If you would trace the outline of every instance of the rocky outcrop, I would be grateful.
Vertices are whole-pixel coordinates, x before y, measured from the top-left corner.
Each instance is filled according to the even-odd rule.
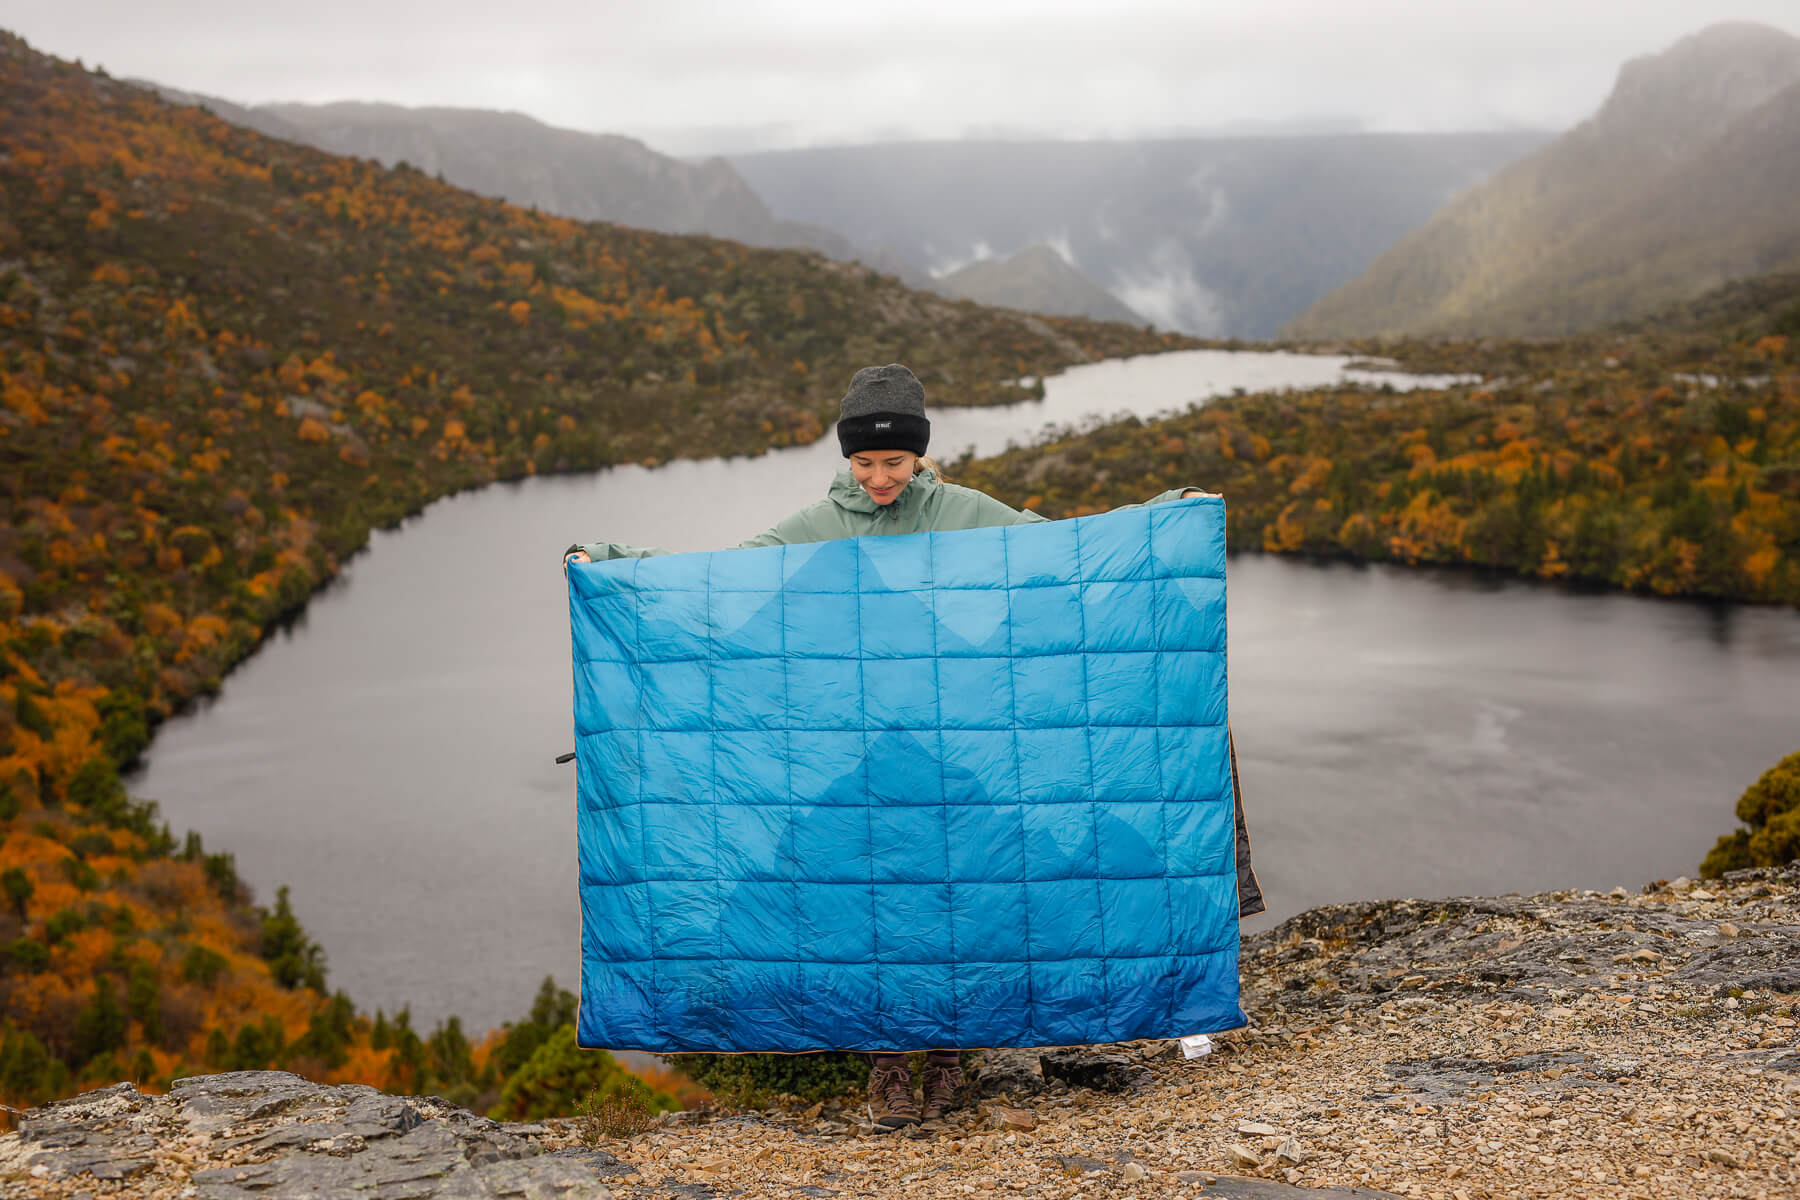
[[[1794,1196],[1800,1179],[1800,863],[1695,885],[1684,880],[1643,889],[1431,901],[1393,900],[1315,909],[1246,941],[1242,958],[1249,1029],[1219,1036],[1213,1055],[1186,1061],[1172,1042],[986,1054],[959,1112],[900,1136],[877,1134],[857,1105],[795,1105],[742,1114],[678,1113],[633,1139],[584,1148],[570,1123],[496,1124],[435,1099],[391,1097],[360,1086],[326,1087],[275,1071],[186,1079],[161,1098],[121,1085],[31,1111],[0,1143],[0,1195],[252,1197],[715,1197],[1195,1195],[1214,1197],[1349,1196]]]
[[[370,1200],[504,1196],[603,1196],[604,1182],[631,1170],[604,1150],[568,1146],[544,1125],[500,1124],[433,1099],[394,1097],[364,1086],[323,1086],[284,1072],[261,1071],[180,1079],[168,1096],[146,1096],[126,1083],[32,1110],[0,1148],[0,1174],[25,1182],[36,1193],[65,1188],[71,1196],[95,1187],[223,1200],[270,1196],[365,1197]]]
[[[941,277],[935,286],[948,294],[985,304],[1053,315],[1085,316],[1101,320],[1143,325],[1145,320],[1099,284],[1076,269],[1053,248],[1040,243],[1029,246],[1008,257],[974,262]]]
[[[1425,901],[1409,900],[1322,907],[1299,915],[1247,946],[1246,970],[1261,985],[1280,978],[1282,1002],[1295,1010],[1344,1011],[1365,1007],[1369,1000],[1415,993],[1439,1002],[1500,1000],[1550,1006],[1572,989],[1604,980],[1609,994],[1653,999],[1674,987],[1721,999],[1755,990],[1800,994],[1800,928],[1792,920],[1793,885],[1800,880],[1800,868],[1791,865],[1779,872],[1734,872],[1740,882],[1714,890],[1684,880],[1633,895],[1620,888],[1607,895],[1582,892],[1527,898],[1513,897]],[[1765,915],[1785,917],[1769,924],[1752,924]]]

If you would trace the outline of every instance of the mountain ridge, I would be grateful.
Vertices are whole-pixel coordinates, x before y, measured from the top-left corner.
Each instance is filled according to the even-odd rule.
[[[477,193],[579,220],[603,220],[664,233],[702,233],[762,247],[814,249],[842,262],[859,257],[847,240],[826,229],[778,219],[728,162],[716,157],[693,164],[662,154],[634,137],[561,128],[520,112],[446,106],[413,107],[383,102],[343,101],[326,104],[277,103],[249,106],[148,81],[133,81],[171,99],[208,108],[226,120],[333,153],[370,158],[390,167],[404,163]]]
[[[1362,275],[1329,294],[1282,328],[1285,336],[1546,335],[1642,316],[1734,278],[1800,265],[1800,210],[1788,200],[1800,185],[1800,152],[1795,135],[1800,39],[1766,26],[1727,23],[1689,36],[1661,54],[1636,59],[1622,67],[1616,87],[1592,118],[1444,206],[1425,224],[1379,256]]]
[[[979,303],[1062,316],[1078,316],[1143,325],[1144,319],[1093,280],[1073,267],[1054,247],[1037,242],[1007,257],[979,260],[938,278],[938,290]]]
[[[1548,133],[1519,132],[1458,135],[1365,134],[1073,142],[912,142],[730,155],[729,160],[779,217],[833,227],[861,247],[883,247],[941,273],[982,257],[1005,257],[1035,243],[1053,244],[1073,266],[1150,323],[1200,336],[1267,337],[1330,289],[1349,281],[1457,193],[1546,142]]]
[[[579,219],[603,219],[665,232],[702,232],[755,245],[809,247],[840,261],[860,262],[918,288],[960,295],[947,278],[974,261],[1008,258],[1038,243],[1049,243],[1092,288],[1021,267],[997,295],[1017,309],[1150,323],[1203,336],[1266,337],[1332,287],[1347,281],[1457,190],[1543,142],[1543,134],[1408,135],[1330,134],[1150,138],[1113,142],[914,142],[686,159],[669,158],[631,136],[560,129],[520,113],[360,102],[245,106],[152,84],[159,90],[273,135],[393,165],[404,162],[478,192]],[[974,274],[979,287],[994,287],[989,268]]]

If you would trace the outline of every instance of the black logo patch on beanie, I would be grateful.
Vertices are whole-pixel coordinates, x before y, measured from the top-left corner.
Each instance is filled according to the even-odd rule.
[[[930,435],[930,422],[926,417],[896,412],[882,412],[877,414],[845,417],[838,422],[837,431],[842,453],[846,456],[865,451],[882,451],[903,450],[918,454],[926,453]]]

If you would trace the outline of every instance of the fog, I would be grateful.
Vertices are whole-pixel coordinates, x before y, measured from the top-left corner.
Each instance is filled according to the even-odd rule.
[[[1796,30],[1794,0],[1618,0],[1431,3],[1420,0],[1265,0],[1125,0],[1108,6],[1065,0],[876,0],[870,2],[699,0],[549,0],[502,10],[470,0],[321,0],[299,7],[198,0],[6,0],[0,23],[48,52],[111,71],[247,103],[352,99],[519,110],[558,126],[637,135],[664,152],[682,154],[918,138],[1156,136],[1202,132],[1425,131],[1567,127],[1597,107],[1621,64],[1721,20],[1752,20]]]

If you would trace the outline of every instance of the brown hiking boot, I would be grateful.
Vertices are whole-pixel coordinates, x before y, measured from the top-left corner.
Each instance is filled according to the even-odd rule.
[[[903,1061],[896,1066],[872,1068],[868,1089],[869,1118],[876,1127],[892,1130],[918,1124],[921,1111],[913,1093],[911,1068]]]
[[[957,1107],[957,1097],[963,1083],[963,1076],[959,1062],[936,1062],[928,1060],[922,1072],[924,1100],[922,1119],[928,1122],[939,1119]]]

